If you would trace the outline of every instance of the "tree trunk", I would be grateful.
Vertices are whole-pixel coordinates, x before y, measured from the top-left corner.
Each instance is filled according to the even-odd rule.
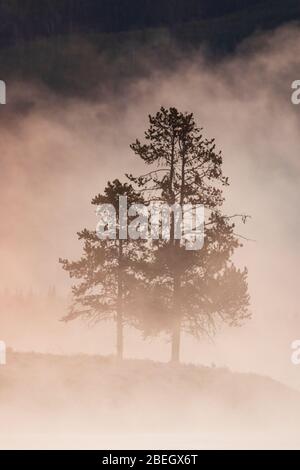
[[[117,355],[118,359],[122,360],[123,358],[124,345],[123,336],[123,283],[122,268],[123,248],[123,244],[122,240],[119,240],[119,258],[118,287],[117,311]]]
[[[180,347],[181,325],[181,314],[180,301],[181,303],[180,294],[180,278],[176,272],[174,275],[174,288],[173,297],[174,301],[173,312],[174,317],[173,322],[172,340],[171,357],[171,362],[177,364],[180,362]]]
[[[172,341],[171,362],[177,365],[180,361],[180,341],[181,331],[180,318],[179,320],[178,318],[173,327],[172,337]]]
[[[181,328],[181,302],[180,291],[181,283],[179,271],[180,267],[176,263],[177,253],[180,248],[180,240],[174,238],[175,236],[175,218],[173,213],[171,221],[171,238],[170,242],[171,246],[171,254],[175,263],[173,282],[173,316],[174,314],[173,324],[171,354],[171,362],[177,365],[180,361],[180,350]],[[180,205],[183,208],[185,187],[185,149],[183,145],[183,150],[181,151],[182,161],[181,174]],[[171,193],[173,194],[172,185],[173,187],[174,169],[174,140],[172,146],[171,170],[170,175]],[[171,202],[175,203],[175,199]]]
[[[174,292],[173,290],[174,307],[173,305],[174,318],[172,336],[172,349],[171,362],[177,364],[180,362],[180,356],[181,318],[182,313],[181,304],[181,295],[180,290],[181,286],[180,271],[180,267],[176,263],[174,273]],[[185,184],[186,152],[185,142],[183,141],[181,145],[181,177],[180,200],[180,204],[182,210],[183,208],[185,192]],[[180,247],[180,240],[173,240],[174,252],[174,260],[176,260],[177,255],[177,251]],[[173,225],[173,230],[175,225],[174,216],[172,219]]]
[[[118,308],[117,317],[117,355],[118,359],[122,360],[123,358],[123,349],[124,351],[123,342],[123,320],[121,311]]]

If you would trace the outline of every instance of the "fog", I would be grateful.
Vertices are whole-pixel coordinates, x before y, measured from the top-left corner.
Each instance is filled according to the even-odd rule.
[[[236,256],[237,265],[248,266],[252,319],[241,328],[221,331],[215,338],[204,338],[199,342],[185,336],[182,346],[182,361],[190,363],[224,366],[236,371],[255,372],[269,376],[300,389],[300,369],[290,363],[291,342],[300,337],[300,320],[297,302],[300,224],[298,220],[299,188],[300,108],[291,104],[291,83],[299,77],[299,48],[300,32],[296,27],[288,27],[263,36],[256,36],[242,45],[235,55],[215,63],[209,62],[201,51],[183,60],[174,71],[168,72],[156,66],[151,77],[135,80],[127,87],[122,96],[110,94],[100,100],[96,90],[92,90],[90,99],[64,98],[43,87],[21,82],[7,83],[8,105],[0,107],[0,155],[1,245],[0,284],[3,289],[44,292],[53,284],[64,301],[57,310],[46,309],[39,318],[32,318],[26,308],[17,318],[2,305],[0,339],[17,350],[64,353],[112,354],[115,346],[114,331],[110,324],[100,324],[92,328],[81,322],[66,325],[58,322],[68,302],[70,283],[58,262],[58,257],[77,258],[80,254],[80,246],[75,233],[85,227],[93,229],[97,222],[90,199],[102,190],[107,180],[122,178],[125,172],[136,172],[143,167],[128,148],[137,137],[142,138],[149,113],[154,113],[162,106],[175,106],[182,111],[192,112],[207,137],[214,137],[224,156],[224,173],[230,177],[230,186],[226,191],[226,212],[230,214],[243,212],[252,216],[246,225],[237,226],[238,233],[247,238]],[[144,343],[135,331],[127,330],[125,338],[125,353],[127,357],[168,361],[169,347],[166,337]]]

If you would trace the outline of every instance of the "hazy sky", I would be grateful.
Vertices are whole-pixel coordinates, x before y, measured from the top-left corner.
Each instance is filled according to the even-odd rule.
[[[298,220],[299,190],[300,107],[293,106],[290,100],[292,80],[300,79],[299,52],[300,33],[294,28],[285,28],[269,35],[251,40],[233,57],[212,65],[205,62],[200,52],[187,60],[174,72],[167,74],[156,70],[152,78],[135,81],[121,99],[108,96],[106,102],[85,102],[78,99],[67,100],[52,95],[50,91],[33,88],[28,84],[7,83],[9,104],[0,109],[0,153],[1,157],[0,190],[1,209],[0,282],[3,287],[46,289],[53,283],[63,292],[70,284],[58,263],[58,257],[78,257],[80,246],[75,233],[84,227],[95,228],[96,218],[90,200],[96,194],[102,191],[107,179],[122,178],[125,172],[136,172],[142,165],[130,151],[129,144],[142,135],[147,126],[147,114],[156,112],[161,105],[178,107],[182,111],[194,112],[197,121],[207,137],[216,137],[217,146],[224,153],[224,170],[232,182],[226,193],[226,209],[228,213],[244,212],[253,216],[246,226],[238,227],[236,231],[256,241],[247,243],[237,256],[238,264],[249,267],[249,281],[254,319],[243,329],[223,334],[215,347],[206,342],[197,346],[191,342],[183,352],[184,359],[202,362],[204,357],[235,367],[269,373],[300,386],[300,371],[289,365],[290,342],[300,336],[300,314],[297,300],[300,225]],[[165,345],[155,349],[158,356],[165,353]],[[295,332],[295,317],[298,328]]]

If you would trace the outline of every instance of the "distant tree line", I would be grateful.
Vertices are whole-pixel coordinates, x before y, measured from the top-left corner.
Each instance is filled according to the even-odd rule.
[[[164,70],[173,70],[184,58],[189,57],[201,46],[211,59],[215,60],[234,51],[243,40],[258,31],[271,30],[290,21],[300,20],[300,0],[215,0],[0,0],[0,61],[1,79],[8,82],[21,81],[42,83],[56,92],[69,96],[107,96],[109,92],[123,94],[128,83],[139,77],[151,76],[152,71],[158,67]]]
[[[171,27],[189,21],[219,17],[245,9],[259,4],[268,3],[261,0],[0,0],[0,39],[2,44],[11,43],[35,38],[41,36],[87,31],[112,32],[135,30],[162,26]]]
[[[58,294],[55,286],[50,286],[46,291],[38,292],[31,289],[23,290],[25,289],[11,289],[5,288],[0,291],[0,306],[14,307],[19,307],[21,311],[24,306],[29,305],[33,306],[34,305],[41,302],[48,303],[53,303],[61,301],[65,302],[65,300]]]

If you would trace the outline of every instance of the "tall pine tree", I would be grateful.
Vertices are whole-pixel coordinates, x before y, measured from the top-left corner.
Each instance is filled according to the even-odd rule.
[[[116,325],[116,343],[117,355],[121,360],[123,356],[124,346],[123,330],[126,323],[135,324],[135,313],[140,300],[139,289],[141,282],[136,275],[135,269],[138,263],[142,248],[139,240],[121,239],[119,235],[121,224],[119,214],[119,196],[127,196],[128,205],[142,202],[141,196],[134,191],[131,185],[116,180],[112,183],[108,183],[103,194],[98,194],[91,203],[96,206],[110,204],[115,208],[116,220],[116,227],[115,240],[108,236],[104,239],[100,240],[96,230],[92,231],[86,229],[78,233],[79,240],[83,241],[83,255],[79,261],[71,261],[64,259],[60,259],[63,269],[69,273],[70,278],[78,280],[72,289],[73,301],[68,314],[63,320],[70,321],[80,317],[95,322],[114,319]]]
[[[172,362],[179,362],[181,332],[185,331],[197,336],[203,333],[214,333],[219,324],[224,322],[233,326],[239,325],[242,321],[250,316],[248,309],[249,301],[247,282],[247,269],[240,270],[235,267],[231,259],[234,252],[241,245],[235,233],[235,226],[231,218],[221,213],[224,200],[223,187],[229,184],[228,179],[223,175],[221,152],[217,152],[214,139],[208,140],[196,125],[193,114],[181,113],[176,108],[162,109],[154,116],[149,116],[150,126],[145,135],[145,144],[137,140],[131,147],[135,154],[143,160],[150,169],[146,174],[138,177],[127,175],[148,202],[159,200],[171,206],[178,204],[184,211],[185,204],[204,205],[206,213],[204,247],[200,250],[186,251],[184,240],[174,238],[175,216],[173,212],[170,241],[156,242],[151,269],[148,269],[149,295],[144,310],[144,331],[157,332],[160,328],[170,333],[172,346],[171,357]],[[246,218],[242,216],[244,223]]]

